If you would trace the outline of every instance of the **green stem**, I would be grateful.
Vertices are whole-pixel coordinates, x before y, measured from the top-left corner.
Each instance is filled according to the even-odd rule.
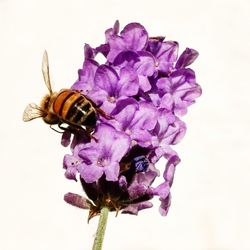
[[[103,207],[101,210],[98,226],[94,242],[92,250],[101,250],[102,248],[103,241],[107,222],[109,209],[107,207]]]

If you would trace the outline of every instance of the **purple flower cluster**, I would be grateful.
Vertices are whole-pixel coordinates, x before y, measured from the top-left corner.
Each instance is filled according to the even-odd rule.
[[[148,32],[140,23],[129,23],[119,34],[119,24],[117,21],[113,27],[105,32],[106,42],[95,49],[85,44],[85,58],[83,66],[79,71],[79,79],[71,88],[77,90],[97,104],[100,108],[113,118],[108,120],[103,117],[99,116],[91,141],[83,132],[75,134],[71,144],[72,154],[65,155],[64,162],[65,174],[67,178],[75,180],[79,177],[88,199],[72,193],[65,194],[65,200],[73,205],[90,210],[89,219],[98,214],[103,206],[108,206],[110,210],[124,213],[137,214],[139,210],[152,207],[151,199],[155,196],[159,197],[161,203],[160,208],[160,213],[166,216],[170,203],[170,188],[172,184],[176,165],[181,161],[171,146],[177,144],[183,137],[186,131],[186,124],[179,118],[187,113],[187,109],[201,94],[201,88],[196,82],[194,71],[187,67],[198,57],[198,52],[193,49],[187,48],[178,58],[178,43],[173,41],[165,41],[163,37],[149,37]],[[161,157],[166,158],[166,167],[162,174],[163,182],[154,188],[153,181],[160,175],[160,171],[154,166]],[[70,142],[70,134],[67,130],[63,136],[62,144],[67,146]],[[97,54],[101,54],[105,57],[106,63],[100,65],[95,59]]]

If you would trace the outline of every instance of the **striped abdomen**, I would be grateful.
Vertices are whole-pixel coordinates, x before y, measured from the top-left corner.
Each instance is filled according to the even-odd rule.
[[[73,90],[68,89],[68,90],[61,90],[55,99],[53,105],[53,112],[64,122],[75,125],[80,126],[92,127],[95,126],[96,122],[96,113],[95,109],[90,101],[84,96],[78,92]]]

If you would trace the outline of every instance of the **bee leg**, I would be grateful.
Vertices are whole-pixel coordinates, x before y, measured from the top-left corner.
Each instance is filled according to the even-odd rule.
[[[111,116],[101,109],[102,108],[96,107],[96,111],[102,116],[108,120],[113,119],[115,118]]]
[[[95,142],[98,143],[98,139],[92,135],[89,136],[91,137],[89,138],[94,139]]]
[[[63,130],[62,134],[64,131],[69,131],[73,133],[73,130],[68,126],[69,127],[64,127],[62,126],[63,122],[59,122],[61,123],[58,123],[58,127],[62,130]]]
[[[96,138],[91,134],[94,130],[93,128],[89,127],[88,126],[85,130],[90,138],[90,139],[94,139],[95,142],[98,142],[98,139]]]
[[[59,122],[58,127],[64,131],[68,131],[74,134],[75,133],[79,132],[84,131],[87,136],[88,136],[90,140],[93,139],[96,141],[94,142],[98,142],[98,139],[96,138],[91,134],[94,130],[94,129],[89,127],[85,129],[86,128],[73,126],[71,127],[72,126],[67,127],[63,127],[62,124],[64,123],[60,123]],[[62,133],[64,132],[59,132],[61,133]],[[60,131],[56,131],[58,132]]]
[[[50,127],[50,128],[56,132],[62,134],[63,132],[64,131],[60,131],[56,130],[54,127],[53,128],[51,124]],[[64,128],[62,128],[58,125],[59,128],[62,129]],[[64,130],[65,130],[66,129],[64,129]]]

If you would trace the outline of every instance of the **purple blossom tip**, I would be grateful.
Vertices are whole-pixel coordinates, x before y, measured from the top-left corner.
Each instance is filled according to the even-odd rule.
[[[186,48],[184,52],[183,52],[179,58],[176,63],[176,66],[174,66],[178,69],[181,68],[185,68],[185,67],[190,65],[191,64],[195,61],[199,54],[196,50],[188,48]]]
[[[68,193],[64,195],[64,200],[71,205],[75,206],[79,208],[86,209],[90,209],[90,202],[85,198],[77,194],[72,193]]]

